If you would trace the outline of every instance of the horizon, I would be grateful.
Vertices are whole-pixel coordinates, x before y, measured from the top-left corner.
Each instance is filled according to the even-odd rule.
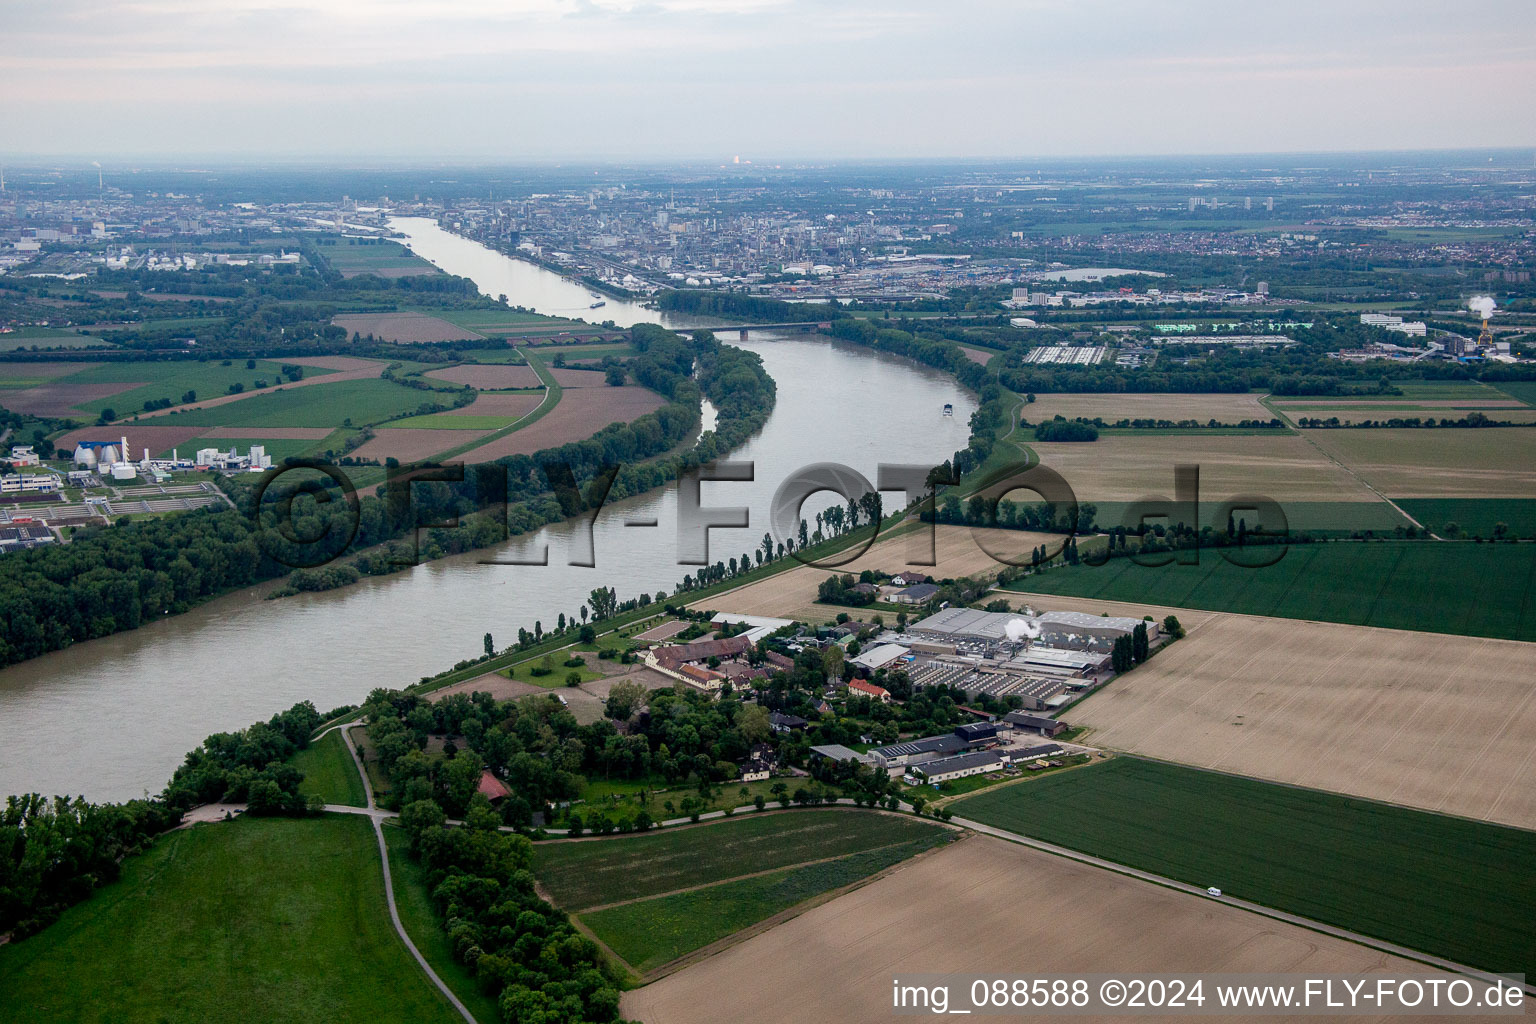
[[[526,0],[514,8],[472,0],[420,10],[400,3],[240,0],[211,9],[182,0],[157,0],[121,7],[94,0],[73,0],[15,13],[0,47],[0,82],[10,101],[0,113],[0,135],[16,152],[93,159],[197,151],[197,159],[423,159],[484,162],[907,159],[942,150],[965,160],[1079,158],[1083,155],[1381,152],[1536,145],[1528,113],[1536,94],[1536,45],[1536,7],[1504,0],[1477,0],[1455,7],[1370,0],[1344,5],[1311,0],[1283,11],[1231,9],[1212,0],[1186,0],[1175,8],[1109,0],[1089,4],[976,2],[940,12],[912,3],[821,5],[802,0],[734,0],[730,3]]]

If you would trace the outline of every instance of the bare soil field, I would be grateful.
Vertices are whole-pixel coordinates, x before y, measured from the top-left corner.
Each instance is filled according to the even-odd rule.
[[[519,418],[531,412],[540,405],[544,397],[543,393],[482,393],[469,405],[446,411],[442,415],[495,416]]]
[[[487,462],[507,455],[528,454],[586,438],[611,422],[629,422],[662,406],[665,401],[655,393],[638,386],[572,389],[563,394],[558,405],[534,423],[467,453],[463,457],[466,462]]]
[[[542,382],[532,367],[527,365],[489,364],[464,364],[446,369],[429,371],[425,376],[485,390],[501,390],[539,387]]]
[[[484,336],[474,331],[460,327],[440,318],[413,312],[394,312],[371,314],[347,314],[335,316],[332,323],[343,328],[350,334],[355,333],[401,343],[426,343],[461,340],[484,340]]]
[[[1110,424],[1122,419],[1163,419],[1175,421],[1194,419],[1203,423],[1213,418],[1223,423],[1235,423],[1245,419],[1271,420],[1276,416],[1260,403],[1261,395],[1249,393],[1186,394],[1048,394],[1038,396],[1036,402],[1024,405],[1019,414],[1036,424],[1060,415],[1066,418],[1100,418]]]
[[[1307,436],[1386,495],[1409,497],[1483,498],[1496,497],[1529,498],[1536,494],[1536,429],[1516,428],[1494,429],[1361,429],[1309,431]]]
[[[103,364],[95,362],[70,362],[66,361],[48,362],[32,362],[0,361],[0,382],[11,380],[49,380],[96,368]]]
[[[831,621],[839,611],[852,611],[841,606],[816,604],[818,586],[829,575],[848,573],[856,575],[867,569],[895,573],[908,568],[939,579],[996,573],[1003,565],[978,544],[969,527],[940,524],[936,532],[933,549],[937,565],[928,566],[921,563],[928,558],[927,530],[909,530],[901,535],[877,541],[864,555],[831,570],[802,565],[747,586],[696,602],[696,607],[747,615],[764,615],[812,622]],[[993,548],[1014,558],[1026,558],[1031,548],[1044,544],[1054,552],[1062,542],[1061,535],[1003,530],[979,530]]]
[[[386,363],[373,359],[343,356],[313,356],[311,357],[294,357],[280,361],[305,366],[310,366],[346,372],[367,370],[380,371]],[[341,379],[332,376],[332,380]]]
[[[211,427],[204,430],[200,437],[211,439],[230,438],[243,439],[255,436],[277,440],[283,439],[304,440],[323,440],[333,432],[330,428],[280,427]]]
[[[1000,353],[996,351],[961,345],[960,348],[967,358],[974,362],[984,365],[992,358]]]
[[[1201,502],[1215,503],[1236,495],[1264,495],[1282,502],[1369,502],[1379,500],[1372,492],[1299,436],[1222,435],[1207,437],[1187,435],[1111,435],[1091,443],[1030,443],[1045,465],[1064,476],[1081,501],[1133,501],[1148,495],[1172,496],[1175,464],[1199,465]],[[1361,433],[1353,430],[1325,432],[1330,434]],[[1412,433],[1425,434],[1444,432],[1423,430]]]
[[[1139,619],[1151,614],[1159,623],[1169,615],[1175,615],[1188,632],[1220,613],[1197,609],[1059,595],[997,591],[988,594],[988,599],[1004,599],[1016,610],[1028,608],[1036,612],[1055,611],[1082,611],[1095,615],[1121,616]]]
[[[1070,710],[1069,721],[1092,728],[1087,742],[1201,767],[1536,829],[1536,664],[1536,644],[1293,620],[1179,611],[1189,636]]]
[[[683,620],[671,619],[634,636],[636,641],[657,642],[667,640],[686,630],[691,624]]]
[[[11,411],[41,416],[68,418],[80,418],[87,415],[76,410],[75,406],[146,386],[144,382],[76,384],[48,384],[26,389],[0,391],[4,406]]]
[[[375,436],[351,453],[355,457],[382,461],[389,457],[399,459],[402,463],[426,458],[490,432],[489,430],[480,432],[423,428],[386,428],[375,428]]]
[[[550,368],[550,372],[558,384],[565,388],[595,387],[606,386],[605,372],[593,369],[569,368]]]
[[[148,426],[132,423],[113,423],[100,427],[85,427],[70,432],[57,439],[55,443],[59,452],[70,453],[79,442],[87,440],[96,441],[106,440],[115,443],[119,437],[126,435],[133,461],[142,457],[143,449],[147,447],[153,455],[178,447],[186,447],[190,441],[203,435],[209,428],[202,426]]]
[[[1190,895],[988,837],[974,836],[901,866],[885,876],[650,985],[623,995],[622,1016],[655,1024],[797,1024],[804,1021],[876,1024],[914,1019],[892,1012],[892,978],[924,973],[995,973],[1002,977],[1099,972],[1138,973],[1283,971],[1316,974],[1385,974],[1425,976],[1428,968],[1347,942]],[[1075,1017],[1079,1020],[1124,1021],[1124,1017]],[[970,1005],[952,998],[952,1009]]]

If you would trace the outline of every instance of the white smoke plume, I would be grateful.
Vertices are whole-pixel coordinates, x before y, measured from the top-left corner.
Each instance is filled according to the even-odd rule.
[[[1496,301],[1490,296],[1484,296],[1478,295],[1469,299],[1467,305],[1469,309],[1475,312],[1483,319],[1488,319],[1492,317],[1496,308]]]
[[[1037,623],[1023,618],[1013,618],[1006,623],[1004,627],[1006,635],[1011,642],[1020,642],[1026,638],[1033,639],[1040,635],[1040,629]]]

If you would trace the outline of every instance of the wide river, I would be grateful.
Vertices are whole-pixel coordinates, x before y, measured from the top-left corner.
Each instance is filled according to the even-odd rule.
[[[499,647],[515,640],[517,629],[575,612],[595,586],[613,586],[622,599],[663,588],[670,593],[693,566],[677,564],[676,487],[672,486],[603,509],[592,531],[595,568],[566,564],[581,528],[567,522],[501,546],[423,565],[340,590],[266,602],[267,585],[239,592],[134,631],[82,644],[0,671],[0,795],[33,791],[117,800],[158,792],[185,753],[211,732],[238,728],[308,698],[322,710],[361,700],[373,687],[402,687],[482,652],[482,636],[490,631]],[[946,376],[908,361],[817,338],[761,336],[740,345],[760,354],[778,386],[777,406],[763,430],[731,457],[756,463],[754,482],[705,482],[701,493],[704,506],[748,506],[749,528],[710,531],[710,559],[724,561],[755,548],[768,528],[768,505],[777,486],[799,467],[828,460],[843,463],[874,481],[878,463],[933,463],[965,445],[974,399]],[[473,278],[485,293],[545,312],[612,319],[626,325],[657,316],[637,305],[617,302],[587,314],[587,290],[526,262],[513,260],[416,218],[397,221],[417,252],[446,270]],[[548,544],[548,567],[483,564],[527,557]],[[654,528],[625,527],[625,521],[655,518]],[[946,402],[955,405],[953,418],[941,414]]]

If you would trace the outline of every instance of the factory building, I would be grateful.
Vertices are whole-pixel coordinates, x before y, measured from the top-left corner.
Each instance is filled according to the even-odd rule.
[[[996,752],[984,751],[944,758],[913,766],[909,774],[917,781],[936,785],[951,780],[1003,770],[1009,763]]]

